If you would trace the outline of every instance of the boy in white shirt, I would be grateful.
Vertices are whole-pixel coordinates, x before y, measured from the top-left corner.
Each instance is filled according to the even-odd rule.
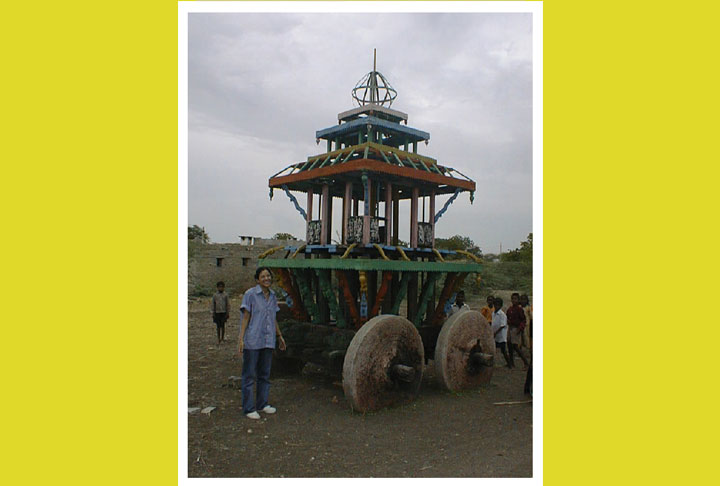
[[[500,349],[506,361],[508,368],[512,368],[510,358],[507,349],[507,333],[508,329],[507,322],[507,317],[502,309],[503,301],[500,297],[494,299],[494,308],[495,310],[492,315],[492,323],[491,327],[494,335],[496,349]]]

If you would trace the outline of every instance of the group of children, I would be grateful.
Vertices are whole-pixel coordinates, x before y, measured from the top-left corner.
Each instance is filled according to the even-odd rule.
[[[514,368],[514,356],[516,352],[524,362],[526,370],[530,365],[527,350],[531,350],[532,308],[529,304],[529,297],[525,294],[513,293],[511,297],[511,306],[504,312],[502,308],[504,303],[502,298],[491,296],[487,296],[487,304],[480,311],[492,328],[496,345],[496,349],[500,349],[506,361],[508,368]],[[456,294],[455,301],[447,313],[447,318],[463,309],[470,309],[465,302],[465,291],[461,290]]]
[[[529,304],[529,296],[513,293],[511,297],[511,304],[505,313],[502,309],[503,305],[503,299],[499,297],[488,296],[486,306],[481,309],[481,313],[491,325],[496,345],[496,349],[500,349],[505,359],[508,368],[514,368],[514,356],[516,352],[521,358],[527,370],[531,364],[526,349],[531,350],[532,308]]]
[[[496,350],[500,350],[504,357],[508,368],[514,369],[514,354],[518,354],[524,363],[527,373],[524,390],[526,394],[532,395],[532,366],[531,362],[532,336],[532,308],[529,303],[529,298],[526,294],[512,293],[511,298],[511,305],[504,312],[502,308],[504,303],[501,297],[487,296],[487,304],[480,311],[490,325],[494,336]],[[461,290],[456,294],[455,301],[446,313],[448,317],[461,310],[470,308],[465,302],[465,291]]]
[[[511,296],[511,305],[504,313],[502,309],[504,301],[498,297],[488,296],[486,306],[481,309],[481,313],[490,324],[494,336],[496,349],[500,349],[506,361],[508,368],[514,369],[514,353],[519,354],[524,363],[527,373],[524,388],[525,393],[532,396],[532,356],[527,356],[525,349],[532,351],[532,308],[529,303],[528,295],[520,295],[514,292]]]

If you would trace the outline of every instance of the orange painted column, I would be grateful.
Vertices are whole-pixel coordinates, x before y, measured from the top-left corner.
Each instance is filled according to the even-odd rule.
[[[312,221],[313,205],[313,191],[310,187],[307,192],[307,214],[306,218],[308,222]]]
[[[386,232],[385,245],[391,245],[392,233],[392,218],[392,204],[393,200],[392,195],[392,184],[388,182],[385,188],[385,228]]]
[[[343,201],[343,211],[342,234],[342,244],[347,244],[348,229],[348,225],[350,214],[351,207],[352,203],[352,182],[347,181],[345,187],[345,193]]]
[[[412,190],[411,200],[410,223],[410,244],[411,248],[417,248],[418,244],[418,208],[419,188],[415,187]]]
[[[399,203],[400,205],[399,190],[394,188],[393,195],[393,210],[392,241],[392,245],[398,245],[399,237]]]
[[[436,195],[434,190],[432,190],[430,195],[429,206],[429,221],[431,225],[432,243],[431,248],[435,248],[434,242],[435,240],[435,222],[434,218],[435,212],[435,197]]]
[[[321,244],[328,244],[330,211],[329,210],[330,205],[329,184],[324,184],[322,188],[321,213]]]
[[[306,223],[306,239],[309,239],[309,224],[312,220],[313,210],[313,201],[314,195],[311,187],[307,192],[307,200]]]
[[[365,186],[364,189],[364,203],[363,226],[363,244],[366,245],[370,243],[370,231],[371,209],[371,204],[370,197],[372,180],[368,177],[363,177]]]
[[[386,270],[383,274],[382,283],[380,288],[377,293],[374,305],[368,317],[371,318],[376,316],[379,312],[381,306],[390,287],[392,280],[392,272]]]

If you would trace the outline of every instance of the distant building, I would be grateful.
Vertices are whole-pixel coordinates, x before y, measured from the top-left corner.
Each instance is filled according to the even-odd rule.
[[[291,246],[295,249],[305,243],[298,241],[267,239],[250,236],[241,236],[241,243],[214,243],[199,245],[189,257],[188,268],[188,295],[211,295],[215,290],[216,282],[221,280],[225,282],[227,290],[231,295],[237,295],[255,285],[254,274],[257,267],[258,256],[269,249],[281,246]],[[278,251],[269,258],[284,258],[286,251]]]
[[[251,246],[255,244],[256,237],[252,236],[240,235],[239,237],[241,241],[240,244],[242,245],[246,245]]]

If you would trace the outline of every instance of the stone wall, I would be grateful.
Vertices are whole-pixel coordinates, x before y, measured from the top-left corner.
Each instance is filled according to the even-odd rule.
[[[240,294],[249,288],[255,285],[254,275],[257,265],[258,256],[269,249],[278,246],[299,246],[304,242],[261,239],[257,239],[255,245],[232,243],[193,244],[189,253],[188,267],[188,292],[189,296],[198,295],[212,295],[216,290],[216,282],[221,280],[225,282],[226,290],[232,296]],[[286,252],[281,250],[271,256],[271,258],[284,258]]]

